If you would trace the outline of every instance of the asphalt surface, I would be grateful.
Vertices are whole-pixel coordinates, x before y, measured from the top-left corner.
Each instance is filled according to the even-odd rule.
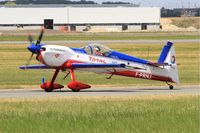
[[[38,89],[8,89],[0,90],[0,98],[24,98],[43,97],[55,97],[60,96],[64,97],[75,96],[136,96],[155,95],[164,95],[183,94],[189,94],[187,95],[199,94],[200,96],[200,90],[199,86],[185,86],[175,87],[175,89],[173,90],[169,90],[167,86],[163,86],[165,87],[136,87],[130,88],[132,87],[125,88],[127,87],[121,88],[91,88],[86,90],[82,90],[79,92],[72,92],[71,90],[64,88],[66,89],[59,90],[55,90],[52,92],[45,92],[41,89],[37,88]]]
[[[59,41],[43,41],[42,43],[50,45],[51,44],[56,44],[60,45],[65,44],[81,44],[96,43],[100,43],[105,44],[110,43],[108,44],[113,43],[119,43],[134,44],[134,43],[136,44],[140,43],[138,44],[156,44],[160,43],[163,44],[167,42],[169,40],[91,40],[93,41],[89,40],[64,40],[66,41],[60,40],[61,41],[57,40]],[[178,43],[200,43],[200,39],[184,39],[186,40],[182,39],[184,40],[170,40],[171,42]],[[0,44],[26,44],[29,42],[25,41],[0,41]]]

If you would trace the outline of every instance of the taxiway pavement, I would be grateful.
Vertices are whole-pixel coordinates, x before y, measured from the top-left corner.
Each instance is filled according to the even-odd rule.
[[[109,88],[91,88],[86,90],[82,90],[79,92],[72,92],[72,91],[68,89],[54,90],[53,92],[47,93],[49,92],[44,92],[43,90],[39,88],[35,89],[6,89],[0,90],[0,98],[24,98],[43,97],[57,97],[63,96],[61,97],[78,96],[135,96],[154,95],[167,95],[182,94],[191,95],[195,94],[200,95],[200,90],[199,86],[181,86],[177,87],[173,90],[169,90],[167,86],[163,87],[150,87],[146,86],[148,87],[123,87],[117,88],[119,87]]]

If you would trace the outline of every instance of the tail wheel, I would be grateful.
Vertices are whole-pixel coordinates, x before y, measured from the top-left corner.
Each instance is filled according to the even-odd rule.
[[[169,89],[172,90],[173,90],[174,86],[173,88],[173,85],[169,85]]]
[[[167,82],[166,83],[169,87],[170,90],[173,90],[174,86],[173,88],[173,85],[172,85]]]

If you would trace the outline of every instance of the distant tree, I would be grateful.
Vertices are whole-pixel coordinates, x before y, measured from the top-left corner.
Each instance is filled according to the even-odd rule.
[[[98,4],[93,1],[82,0],[78,1],[63,0],[16,0],[16,4]]]
[[[1,0],[0,5],[6,5],[4,4],[8,1],[2,1]]]
[[[128,2],[120,2],[122,1],[116,2],[108,1],[106,2],[102,2],[102,4],[132,4]]]
[[[196,12],[195,16],[200,16],[200,8],[196,10]]]
[[[33,4],[34,1],[32,0],[16,0],[16,4]]]
[[[161,17],[180,17],[181,16],[181,12],[177,10],[169,9],[161,8]]]
[[[3,5],[15,5],[17,4],[13,1],[8,1]]]

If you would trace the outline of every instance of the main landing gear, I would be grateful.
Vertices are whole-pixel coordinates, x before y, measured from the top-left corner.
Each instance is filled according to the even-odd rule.
[[[71,89],[74,92],[78,92],[82,89],[92,88],[91,87],[91,86],[77,81],[75,80],[74,69],[70,69],[70,71],[67,75],[67,76],[64,77],[65,79],[70,73],[72,81],[71,82],[67,84],[67,87]],[[59,84],[55,83],[54,82],[58,74],[60,69],[56,69],[56,70],[52,78],[51,82],[44,82],[44,81],[43,79],[43,83],[40,85],[42,89],[43,89],[47,92],[51,92],[55,89],[60,89],[65,87]]]
[[[57,68],[52,78],[51,82],[44,82],[44,81],[43,79],[43,83],[39,86],[47,92],[51,92],[55,89],[60,89],[65,87],[59,84],[55,83],[54,82],[59,72],[59,68],[58,70]]]
[[[90,87],[92,86],[76,81],[75,79],[74,70],[72,69],[70,69],[70,73],[72,81],[69,83],[68,83],[67,87],[68,85],[68,89],[69,88],[74,92],[78,92],[82,89],[92,88]]]
[[[167,82],[165,83],[168,85],[170,90],[173,90],[174,88],[175,87]]]

